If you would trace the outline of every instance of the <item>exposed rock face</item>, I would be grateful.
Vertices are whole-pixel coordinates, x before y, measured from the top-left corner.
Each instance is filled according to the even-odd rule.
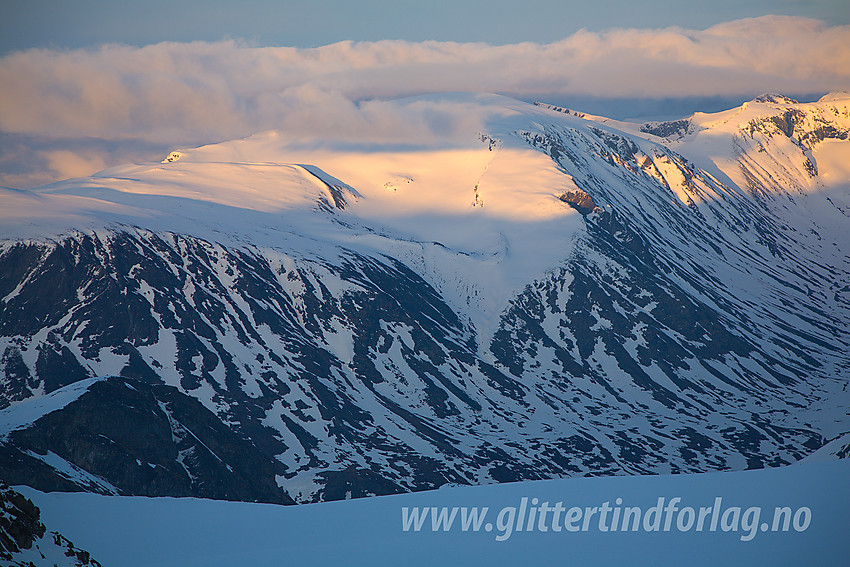
[[[40,511],[31,501],[4,484],[0,484],[0,526],[0,557],[6,560],[12,560],[12,553],[17,553],[24,549],[30,549],[35,541],[43,537],[46,530],[45,526],[40,522]]]
[[[651,134],[666,139],[677,139],[682,137],[691,132],[693,128],[690,120],[682,119],[682,120],[659,122],[651,122],[641,125],[640,130],[642,132]]]
[[[65,567],[101,567],[100,563],[92,558],[89,552],[78,548],[69,540],[57,532],[47,532],[47,528],[40,520],[40,509],[33,502],[8,486],[0,482],[0,559],[8,562],[3,565],[26,567],[41,565],[50,565]]]
[[[572,191],[568,191],[560,195],[558,198],[567,203],[578,211],[583,215],[586,215],[592,212],[598,208],[588,193],[580,190],[576,190]]]
[[[753,102],[762,103],[792,104],[798,104],[797,100],[791,98],[781,94],[771,93],[766,93],[761,95],[760,95],[753,100]]]
[[[241,438],[196,400],[169,386],[132,379],[113,377],[94,383],[83,395],[63,408],[45,415],[27,427],[12,431],[0,448],[3,455],[0,476],[14,484],[27,484],[44,491],[89,489],[95,492],[152,496],[190,496],[229,500],[293,503],[291,499],[275,482],[275,473],[284,468],[256,448],[250,441]]]

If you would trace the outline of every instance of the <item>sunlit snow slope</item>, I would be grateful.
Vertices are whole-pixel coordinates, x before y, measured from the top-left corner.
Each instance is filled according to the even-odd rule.
[[[397,101],[395,112],[414,114],[431,100],[466,106],[476,126],[437,143],[303,144],[280,131],[173,153],[160,163],[123,166],[29,191],[3,190],[0,214],[0,328],[2,423],[19,423],[45,393],[72,387],[67,404],[5,434],[2,447],[8,482],[133,494],[199,495],[242,500],[308,501],[423,489],[449,483],[469,484],[575,475],[678,472],[755,468],[795,463],[850,430],[850,321],[847,229],[850,225],[850,97],[838,93],[805,105],[771,94],[726,112],[663,123],[629,124],[494,96],[451,95]],[[113,416],[137,407],[150,416],[155,448],[121,438],[120,420],[110,426],[97,417],[106,405]],[[263,472],[262,488],[247,490],[237,462],[251,458]],[[221,425],[234,435],[219,449],[211,445]],[[75,383],[96,376],[113,376],[89,384],[82,395]]]

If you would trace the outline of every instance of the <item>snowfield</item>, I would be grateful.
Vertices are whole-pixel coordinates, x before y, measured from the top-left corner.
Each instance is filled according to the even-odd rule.
[[[192,499],[112,497],[91,494],[41,493],[24,487],[19,490],[41,507],[43,521],[78,545],[82,544],[103,565],[174,567],[252,565],[423,565],[500,565],[558,560],[589,566],[620,564],[642,566],[687,564],[695,566],[736,565],[799,565],[844,566],[850,549],[845,533],[850,516],[846,504],[850,498],[847,482],[850,462],[846,461],[799,465],[773,470],[652,477],[625,477],[522,482],[490,486],[450,488],[436,491],[289,507]],[[605,503],[652,509],[662,497],[665,505],[678,496],[678,509],[716,506],[719,497],[721,511],[732,509],[725,524],[718,521],[714,532],[708,519],[700,532],[695,523],[687,530],[679,529],[679,516],[671,516],[670,529],[665,532],[663,520],[649,530],[600,531],[597,514],[586,531],[551,530],[554,513],[548,512],[542,532],[538,519],[522,531],[497,528],[498,514],[507,507],[518,513],[523,497],[527,499],[526,521],[533,499],[568,509],[598,507]],[[459,511],[448,531],[444,521],[436,526],[428,515],[417,532],[413,523],[404,531],[404,509],[445,509],[449,518],[454,507],[488,509],[477,530],[472,523],[464,532]],[[771,530],[776,507],[792,510],[788,531]],[[811,523],[802,531],[796,530],[792,515],[805,508],[811,512]],[[749,527],[759,508],[755,531]],[[610,528],[614,513],[602,525]],[[493,530],[485,530],[489,519]],[[734,508],[740,508],[736,521]]]

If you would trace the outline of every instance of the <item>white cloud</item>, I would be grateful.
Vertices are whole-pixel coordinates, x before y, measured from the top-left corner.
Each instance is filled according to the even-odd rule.
[[[557,43],[496,46],[474,43],[381,41],[360,43],[344,42],[313,49],[254,47],[234,41],[211,43],[163,43],[139,48],[111,45],[94,50],[59,51],[39,49],[14,53],[0,59],[0,131],[17,135],[84,137],[114,140],[141,140],[155,144],[188,145],[227,139],[277,127],[296,137],[373,141],[445,136],[464,115],[458,107],[424,108],[414,116],[395,114],[379,100],[437,92],[495,92],[520,97],[550,94],[613,97],[661,97],[749,95],[767,91],[808,93],[850,88],[850,26],[831,26],[806,18],[771,16],[725,23],[702,31],[671,28],[656,30],[617,29],[602,33],[581,31]],[[83,163],[100,164],[98,156],[86,155],[76,161],[62,154],[60,162],[82,172]]]

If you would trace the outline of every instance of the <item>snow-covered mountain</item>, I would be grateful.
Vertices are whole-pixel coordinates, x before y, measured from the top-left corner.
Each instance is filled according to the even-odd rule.
[[[452,95],[400,100],[395,112],[410,113],[436,100],[466,106],[474,119],[461,137],[416,145],[301,144],[280,131],[169,154],[161,163],[123,166],[29,191],[1,190],[0,311],[2,478],[44,490],[75,487],[107,493],[193,495],[230,499],[303,502],[426,489],[449,483],[471,484],[580,475],[688,472],[780,466],[800,460],[850,432],[850,245],[850,95],[838,93],[809,104],[770,94],[725,112],[663,123],[633,124],[495,96]]]

